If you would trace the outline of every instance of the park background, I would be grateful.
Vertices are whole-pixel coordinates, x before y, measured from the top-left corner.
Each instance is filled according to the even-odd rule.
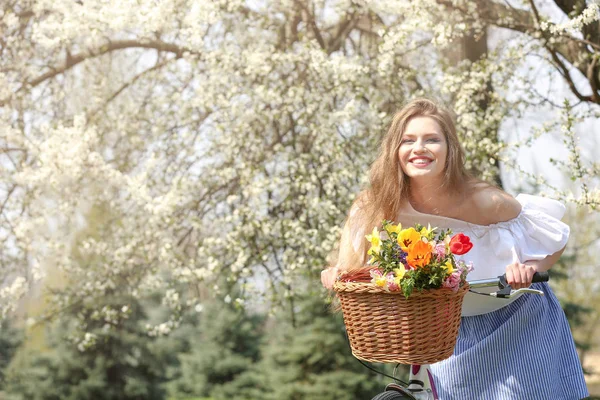
[[[77,0],[3,0],[0,10],[0,346],[0,398],[15,399],[367,399],[388,383],[353,360],[344,336],[341,316],[330,313],[330,297],[318,282],[354,196],[366,183],[366,174],[393,114],[404,102],[419,96],[432,97],[456,112],[458,132],[468,155],[468,169],[512,193],[529,193],[557,198],[568,207],[564,219],[573,229],[568,247],[552,274],[552,284],[568,316],[592,393],[600,394],[600,292],[597,275],[600,244],[600,123],[600,29],[598,0],[279,0]]]

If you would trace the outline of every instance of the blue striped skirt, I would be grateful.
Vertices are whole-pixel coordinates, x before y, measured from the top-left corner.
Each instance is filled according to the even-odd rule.
[[[589,396],[582,369],[567,319],[557,299],[547,283],[536,283],[531,287],[544,291],[545,295],[524,295],[505,307],[494,312],[477,316],[462,318],[457,343],[453,356],[446,360],[430,365],[440,400],[467,399],[500,400],[577,400]]]

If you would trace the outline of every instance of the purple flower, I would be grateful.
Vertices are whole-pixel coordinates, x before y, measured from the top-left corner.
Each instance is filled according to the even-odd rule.
[[[407,254],[407,253],[403,251],[398,243],[395,243],[393,247],[395,254],[396,258],[406,267],[408,267],[408,264],[406,260]]]
[[[395,275],[391,272],[386,275],[387,281],[387,287],[389,291],[396,291],[400,290],[399,284],[397,283],[395,279]]]
[[[457,292],[459,288],[461,279],[461,275],[459,271],[455,271],[455,272],[449,275],[443,283],[443,287],[449,288],[453,290],[455,292]]]
[[[438,259],[443,259],[446,255],[446,246],[444,242],[436,244],[434,249],[436,256],[437,254]]]
[[[382,273],[381,270],[377,269],[378,268],[374,268],[369,271],[370,273],[371,278],[380,278],[382,277]]]
[[[473,262],[468,262],[470,263],[466,264],[466,273],[469,273],[473,271],[474,269]]]
[[[461,260],[458,263],[457,268],[457,272],[466,279],[466,275],[472,271],[474,270],[473,264],[474,263],[470,262],[468,264]]]

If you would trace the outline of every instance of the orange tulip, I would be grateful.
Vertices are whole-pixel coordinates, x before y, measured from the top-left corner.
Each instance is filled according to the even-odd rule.
[[[414,268],[421,267],[426,265],[431,261],[432,248],[431,244],[423,242],[422,240],[419,240],[409,246],[407,252],[408,254],[406,258],[409,264]]]

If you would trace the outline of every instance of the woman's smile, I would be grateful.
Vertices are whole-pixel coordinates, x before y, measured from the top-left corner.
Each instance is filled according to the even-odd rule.
[[[409,162],[413,164],[413,166],[417,167],[418,168],[423,168],[429,166],[433,161],[432,159],[425,157],[414,157],[409,160]]]

